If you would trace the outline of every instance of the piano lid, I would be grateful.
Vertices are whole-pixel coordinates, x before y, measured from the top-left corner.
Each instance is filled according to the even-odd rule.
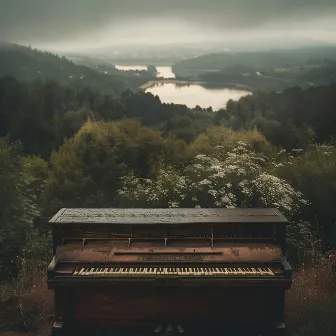
[[[114,208],[62,208],[49,222],[56,225],[67,224],[103,224],[140,225],[163,224],[171,224],[220,223],[288,223],[288,220],[283,216],[279,210],[272,208],[243,208],[225,209],[221,208],[187,209],[178,208],[152,209],[138,209],[130,208],[126,209]]]

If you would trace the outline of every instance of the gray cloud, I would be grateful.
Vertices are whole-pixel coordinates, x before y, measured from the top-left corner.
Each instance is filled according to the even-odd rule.
[[[336,0],[183,0],[32,0],[0,0],[0,39],[25,43],[45,43],[52,44],[63,43],[101,45],[115,43],[138,41],[143,42],[148,34],[148,41],[155,41],[155,33],[159,39],[163,37],[166,41],[182,40],[188,36],[190,40],[210,36],[218,38],[242,34],[263,32],[267,33],[270,26],[273,32],[290,30],[299,32],[310,31],[317,36],[323,35],[327,41],[333,38],[328,32],[336,28]]]

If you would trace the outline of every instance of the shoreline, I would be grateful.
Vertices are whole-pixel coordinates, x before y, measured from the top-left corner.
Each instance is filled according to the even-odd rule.
[[[247,85],[234,83],[226,82],[220,83],[222,82],[211,82],[186,80],[170,79],[160,79],[156,80],[152,80],[145,83],[140,86],[140,89],[144,90],[144,91],[158,83],[162,83],[162,84],[166,83],[171,84],[190,85],[194,84],[195,85],[206,85],[204,84],[212,85],[216,85],[226,87],[231,87],[243,89],[251,91],[252,87]]]

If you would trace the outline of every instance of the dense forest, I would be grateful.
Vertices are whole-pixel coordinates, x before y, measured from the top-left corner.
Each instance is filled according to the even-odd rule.
[[[289,261],[297,268],[324,254],[318,267],[326,267],[328,274],[333,254],[326,254],[336,247],[336,150],[335,145],[336,127],[336,84],[305,88],[293,87],[280,92],[259,92],[236,101],[229,101],[226,108],[215,113],[210,109],[189,109],[183,105],[164,104],[153,95],[126,89],[122,77],[108,77],[116,88],[111,94],[88,82],[82,87],[59,78],[59,70],[53,72],[61,62],[65,68],[80,69],[97,78],[104,75],[85,67],[77,67],[66,59],[38,52],[26,72],[37,71],[36,64],[53,79],[16,75],[14,66],[11,75],[0,78],[0,276],[7,281],[0,288],[0,328],[24,328],[33,330],[50,318],[50,295],[45,288],[44,274],[46,263],[50,261],[50,233],[45,221],[61,207],[278,207],[290,221],[287,240]],[[317,277],[311,285],[316,287],[321,278]],[[315,296],[302,293],[315,301]],[[56,66],[49,64],[54,57]],[[294,305],[296,292],[291,297]],[[41,62],[47,57],[48,63]]]

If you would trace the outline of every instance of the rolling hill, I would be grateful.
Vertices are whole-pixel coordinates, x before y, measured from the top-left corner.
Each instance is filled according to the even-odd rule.
[[[140,85],[148,80],[133,75],[129,75],[115,69],[112,74],[108,73],[102,73],[90,67],[76,64],[65,57],[61,57],[48,52],[41,51],[27,47],[15,44],[6,43],[0,45],[0,77],[10,75],[18,79],[27,81],[39,79],[43,80],[49,78],[56,80],[61,84],[66,85],[70,85],[79,88],[87,86],[94,90],[114,95],[119,95],[127,89],[137,90]]]
[[[285,50],[275,50],[256,52],[239,52],[241,53],[228,52],[209,54],[194,58],[181,61],[174,64],[173,69],[175,73],[182,74],[192,73],[196,75],[208,71],[217,71],[240,64],[242,66],[252,68],[257,71],[268,70],[274,68],[279,68],[304,64],[312,59],[319,60],[327,58],[332,60],[336,60],[336,47],[315,47],[313,48],[305,48]]]

